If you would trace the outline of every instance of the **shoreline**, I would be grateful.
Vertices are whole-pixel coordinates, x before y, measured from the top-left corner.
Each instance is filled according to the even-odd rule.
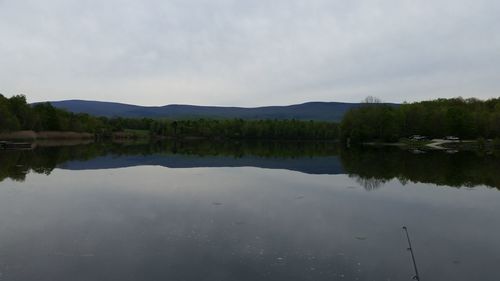
[[[90,139],[94,139],[94,134],[89,133],[73,132],[49,131],[43,131],[37,132],[29,130],[22,130],[24,131],[19,131],[0,133],[0,141],[14,141],[18,140],[27,141],[35,141],[39,139],[43,140],[50,139],[63,139],[72,140],[79,139],[77,140]]]
[[[31,141],[33,142],[39,140],[94,140],[101,138],[97,134],[85,132],[63,131],[41,131],[37,132],[30,130],[21,130],[23,131],[5,132],[0,134],[0,141]],[[133,139],[142,138],[139,134],[124,132],[114,132],[109,136],[113,139]]]
[[[435,139],[424,141],[401,141],[392,143],[384,142],[365,142],[361,144],[371,146],[388,146],[404,148],[411,149],[438,150],[444,151],[453,150],[464,151],[469,150],[494,150],[498,147],[495,145],[493,140],[485,140],[482,142],[479,140],[455,140]]]

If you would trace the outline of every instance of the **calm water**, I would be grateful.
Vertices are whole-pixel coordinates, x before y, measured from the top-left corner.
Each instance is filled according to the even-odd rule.
[[[311,144],[203,144],[112,145],[98,144],[59,147],[40,147],[32,151],[0,152],[0,280],[302,280],[411,280],[413,270],[402,225],[408,226],[422,280],[500,280],[500,191],[500,157],[466,152],[451,154],[440,152],[417,154],[397,149],[340,150],[330,143]]]

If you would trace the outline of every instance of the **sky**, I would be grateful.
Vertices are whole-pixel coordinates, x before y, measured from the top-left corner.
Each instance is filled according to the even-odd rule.
[[[30,102],[72,99],[111,101],[143,105],[186,104],[240,106],[282,105],[313,101],[333,101],[358,102],[370,95],[387,102],[417,101],[446,97],[475,97],[483,99],[500,96],[500,0],[352,0],[111,0],[0,0],[0,93],[6,96],[25,94]]]

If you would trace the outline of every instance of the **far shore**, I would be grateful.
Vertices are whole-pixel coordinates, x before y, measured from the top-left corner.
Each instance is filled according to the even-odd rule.
[[[286,142],[291,141],[302,141],[307,142],[311,141],[332,142],[338,142],[338,139],[314,139],[274,138],[236,138],[234,139],[221,137],[211,138],[204,136],[161,136],[157,135],[151,136],[146,130],[128,130],[101,135],[92,133],[65,131],[42,131],[22,130],[24,131],[5,132],[0,134],[0,141],[16,141],[33,142],[48,141],[52,142],[59,141],[88,141],[92,142],[96,140],[113,140],[113,142],[136,140],[142,140],[149,139],[154,141],[167,140],[179,140],[186,141],[209,140],[215,141],[234,140],[249,140],[272,141],[282,141]]]
[[[84,139],[94,139],[94,134],[89,133],[75,132],[46,131],[37,132],[29,130],[19,131],[0,133],[0,140],[17,140],[32,141],[40,139],[65,139],[70,140],[79,139],[77,140]]]
[[[25,130],[21,131],[8,132],[0,133],[0,141],[26,141],[49,140],[94,140],[97,136],[95,134],[86,132],[60,131],[40,131],[38,132],[30,130]],[[137,134],[125,132],[117,132],[113,133],[111,137],[115,139],[130,139],[139,137]]]

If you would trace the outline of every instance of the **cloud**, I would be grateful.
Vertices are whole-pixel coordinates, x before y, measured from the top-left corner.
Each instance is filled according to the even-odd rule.
[[[77,98],[118,101],[140,104],[192,103],[197,104],[242,105],[286,104],[312,100],[360,101],[367,95],[375,95],[387,101],[395,102],[462,95],[486,98],[499,96],[500,83],[496,74],[500,72],[500,37],[497,32],[500,25],[500,3],[492,0],[459,1],[339,1],[323,0],[311,1],[285,0],[267,1],[205,0],[135,1],[130,0],[88,1],[49,0],[43,1],[0,1],[0,91],[6,94],[25,93],[31,101]]]

